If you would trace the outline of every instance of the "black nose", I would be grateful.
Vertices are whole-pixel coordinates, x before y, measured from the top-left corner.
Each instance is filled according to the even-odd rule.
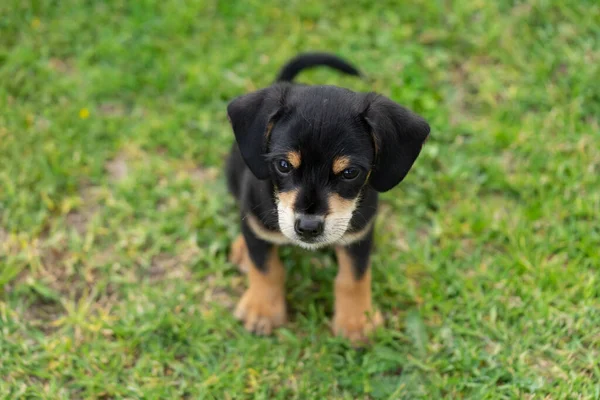
[[[323,233],[323,221],[317,218],[310,216],[304,216],[297,219],[295,223],[295,230],[297,234],[303,238],[314,238],[318,236]]]

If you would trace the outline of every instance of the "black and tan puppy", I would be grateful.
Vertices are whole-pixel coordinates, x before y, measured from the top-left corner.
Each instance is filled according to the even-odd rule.
[[[355,68],[343,60],[329,54],[305,54],[293,59],[283,69],[274,85],[237,98],[228,105],[228,114],[236,139],[228,163],[228,183],[241,208],[241,234],[232,247],[232,260],[249,272],[249,286],[234,312],[248,330],[260,334],[268,334],[286,321],[284,285],[285,272],[277,253],[277,245],[293,244],[308,249],[335,246],[339,268],[335,284],[335,314],[333,324],[334,332],[355,341],[363,339],[382,319],[372,306],[371,293],[370,253],[372,248],[374,220],[378,201],[378,192],[388,191],[403,180],[418,156],[431,128],[424,119],[385,97],[372,93],[359,93],[335,86],[308,86],[289,83],[304,68],[325,65],[353,75],[360,75]]]

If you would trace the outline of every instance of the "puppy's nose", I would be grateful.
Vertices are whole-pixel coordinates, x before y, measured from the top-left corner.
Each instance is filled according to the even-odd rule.
[[[318,236],[323,233],[323,229],[324,225],[322,220],[316,217],[312,216],[302,216],[297,219],[294,226],[297,234],[303,238],[314,238]]]

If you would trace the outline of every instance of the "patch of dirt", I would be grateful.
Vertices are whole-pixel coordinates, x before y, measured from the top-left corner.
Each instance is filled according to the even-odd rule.
[[[218,168],[214,167],[210,167],[204,168],[200,167],[196,167],[188,171],[190,176],[193,181],[198,182],[214,181],[218,176]]]
[[[55,302],[48,303],[41,301],[36,301],[27,308],[23,314],[24,320],[28,321],[31,326],[36,328],[47,334],[50,334],[59,328],[52,326],[51,322],[57,320],[62,315],[64,310],[61,305]]]
[[[178,254],[174,255],[173,254],[161,253],[152,258],[150,269],[148,271],[148,276],[151,283],[180,280],[190,280],[192,277],[190,266],[200,253],[200,249],[195,244],[187,247]],[[236,286],[241,287],[241,280],[238,280],[238,285],[233,284],[221,285],[216,277],[212,275],[202,278],[202,288],[201,293],[200,308],[205,311],[210,310],[210,304],[217,303],[228,309],[233,309],[239,296],[233,296],[231,293],[231,288]],[[241,295],[242,289],[238,295]]]
[[[200,253],[200,250],[193,240],[190,240],[183,249],[176,254],[161,253],[153,257],[149,271],[149,277],[151,282],[156,282],[166,280],[177,280],[179,279],[186,280],[191,278],[191,273],[190,266]]]
[[[498,343],[495,342],[491,340],[490,340],[486,343],[485,347],[485,351],[489,354],[495,356],[502,350],[502,346]]]
[[[51,121],[46,118],[37,116],[35,119],[34,125],[36,129],[42,132],[44,132],[48,130],[51,125]]]
[[[526,3],[522,4],[519,4],[514,6],[511,11],[511,14],[515,17],[521,18],[526,17],[530,15],[533,9],[533,5]]]
[[[203,293],[202,305],[208,305],[212,303],[217,303],[228,309],[233,309],[239,297],[234,298],[229,291],[229,287],[223,287],[218,285],[216,277],[212,276],[209,276],[203,279],[208,286],[208,288]]]
[[[67,226],[75,230],[80,236],[84,236],[87,231],[87,226],[97,212],[99,207],[97,201],[99,188],[89,186],[85,186],[80,190],[81,206],[67,214],[66,221]]]
[[[85,292],[91,291],[98,280],[96,267],[90,259],[83,260],[81,255],[70,251],[67,242],[68,238],[64,232],[60,232],[51,237],[43,237],[32,241],[28,246],[27,250],[32,256],[32,269],[27,269],[19,281],[25,285],[38,283],[50,289],[54,292],[64,297],[77,299]]]
[[[7,231],[0,227],[0,245],[4,244],[8,239],[8,235],[9,236]]]
[[[91,265],[98,267],[103,266],[107,264],[117,262],[114,253],[114,249],[111,247],[108,248],[104,249],[95,252],[90,261]]]
[[[120,153],[113,159],[109,161],[105,164],[105,168],[108,173],[111,180],[117,182],[124,180],[128,175],[128,167],[127,160],[125,154]]]
[[[38,247],[40,263],[40,267],[35,276],[29,279],[39,280],[55,291],[64,294],[71,293],[74,288],[73,280],[74,276],[74,266],[69,261],[69,254],[64,243],[59,243],[52,245],[42,242]]]
[[[88,221],[89,221],[88,217],[85,212],[74,211],[68,214],[66,218],[66,222],[68,226],[74,229],[81,237],[85,234]]]
[[[453,69],[450,74],[453,85],[453,93],[451,99],[451,104],[455,111],[450,116],[450,123],[453,127],[457,125],[468,115],[467,94],[467,90],[466,88],[468,77],[465,67],[461,65]]]
[[[53,70],[62,74],[69,75],[73,74],[75,70],[75,68],[74,67],[70,61],[57,58],[51,58],[48,62],[49,67]]]
[[[56,294],[67,295],[73,292],[73,269],[67,267],[67,254],[65,240],[61,238],[51,240],[45,237],[28,240],[22,238],[13,250],[22,254],[27,254],[31,267],[23,269],[17,278],[9,285],[8,290],[21,285],[28,287],[31,294],[32,303],[24,310],[22,314],[25,321],[45,333],[53,332],[57,329],[50,324],[64,313],[63,307],[52,297]],[[43,293],[50,288],[52,295]]]
[[[99,105],[98,110],[99,114],[104,116],[111,117],[117,117],[122,116],[126,114],[126,109],[122,104],[110,102],[106,102],[108,103],[103,103]]]
[[[461,258],[468,258],[470,255],[475,249],[475,242],[472,238],[466,237],[464,237],[459,239],[460,244],[454,252],[454,256],[460,259]]]
[[[173,279],[181,279],[186,280],[190,278],[191,274],[188,267],[181,261],[179,257],[164,253],[161,253],[152,258],[152,262],[148,272],[149,274],[150,281],[154,282]]]

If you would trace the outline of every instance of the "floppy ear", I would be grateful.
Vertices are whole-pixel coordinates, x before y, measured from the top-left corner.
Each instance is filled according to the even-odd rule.
[[[370,178],[370,183],[373,188],[380,192],[388,191],[402,181],[419,155],[423,144],[429,135],[430,129],[428,124],[423,118],[385,97],[370,92],[366,97],[366,107],[362,113],[364,119],[370,127],[375,147],[375,159],[373,171]]]
[[[283,110],[283,103],[287,87],[282,85],[275,85],[270,87],[248,94],[239,97],[230,102],[227,108],[228,117],[231,123],[241,154],[247,165],[255,176],[259,179],[267,179],[269,170],[264,156],[267,150],[270,132]]]

